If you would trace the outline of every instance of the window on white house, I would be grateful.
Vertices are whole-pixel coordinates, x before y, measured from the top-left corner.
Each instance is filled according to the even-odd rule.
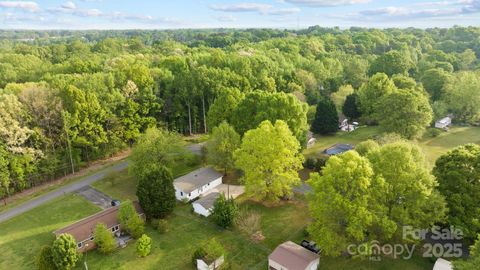
[[[78,244],[77,242],[77,247],[80,248],[84,247],[83,246],[83,242],[79,242]]]
[[[115,232],[115,227],[112,227],[111,230],[113,232]]]
[[[191,195],[191,193],[189,193],[188,196],[189,198]]]
[[[91,236],[90,239],[90,241],[93,241],[94,240],[94,236]]]
[[[183,192],[180,192],[180,195],[183,196]]]

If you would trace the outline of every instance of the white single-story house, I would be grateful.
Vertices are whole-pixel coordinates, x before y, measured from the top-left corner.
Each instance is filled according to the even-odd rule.
[[[453,267],[451,262],[441,258],[438,258],[435,263],[433,270],[453,270]]]
[[[211,213],[212,212],[214,207],[214,203],[220,195],[220,193],[216,192],[212,192],[202,197],[196,201],[192,203],[193,208],[195,213],[199,214],[203,216],[208,217]]]
[[[177,200],[185,200],[190,201],[209,191],[213,189],[222,183],[223,175],[214,169],[210,167],[204,167],[191,172],[174,180],[175,195]]]
[[[435,128],[444,129],[449,127],[452,123],[452,118],[449,116],[447,116],[435,122]]]
[[[272,252],[268,258],[269,270],[317,270],[318,266],[320,262],[320,256],[317,254],[301,246],[290,241],[288,241],[280,245]]]

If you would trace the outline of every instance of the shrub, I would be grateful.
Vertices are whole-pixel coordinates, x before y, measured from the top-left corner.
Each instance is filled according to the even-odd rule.
[[[53,261],[57,269],[62,270],[69,270],[75,267],[76,263],[79,259],[79,255],[77,251],[77,245],[75,240],[73,236],[69,234],[61,234],[53,243],[52,249],[52,253]]]
[[[319,157],[318,159],[317,157],[316,163],[314,169],[314,170],[319,171],[321,171],[324,166],[326,165],[326,161],[328,160],[328,157]]]
[[[312,157],[308,157],[305,161],[304,163],[304,167],[308,169],[312,169],[311,170],[315,169],[316,163],[317,163],[317,159]]]
[[[127,200],[120,205],[118,214],[118,218],[120,222],[121,228],[130,234],[133,238],[139,238],[143,234],[144,230],[144,222],[137,212],[131,201]]]
[[[149,255],[151,251],[151,245],[152,241],[150,237],[149,237],[145,234],[143,234],[138,240],[136,244],[136,252],[139,257],[145,257]]]
[[[53,260],[53,256],[52,247],[46,245],[41,248],[36,258],[36,265],[38,270],[55,270],[56,268]]]
[[[439,136],[441,134],[441,130],[440,130],[436,128],[428,128],[425,133],[425,136],[432,138]]]
[[[355,149],[361,156],[365,156],[370,152],[379,148],[380,147],[378,143],[373,140],[367,140],[358,144],[355,148]]]
[[[151,224],[152,228],[156,230],[160,233],[163,234],[167,232],[168,230],[168,223],[166,219],[153,219],[152,221],[151,219]]]
[[[95,230],[95,243],[98,247],[99,251],[104,254],[106,254],[110,253],[114,251],[116,247],[116,242],[113,235],[109,229],[102,223],[97,223]]]
[[[239,230],[240,231],[250,236],[257,232],[261,230],[261,224],[260,226],[261,217],[258,213],[254,212],[251,211],[247,209],[243,209],[240,213],[239,216],[236,221],[236,225]]]
[[[212,217],[216,224],[224,228],[227,228],[233,225],[238,213],[238,206],[232,198],[228,199],[225,198],[224,194],[221,194],[219,198],[214,202],[214,207]]]

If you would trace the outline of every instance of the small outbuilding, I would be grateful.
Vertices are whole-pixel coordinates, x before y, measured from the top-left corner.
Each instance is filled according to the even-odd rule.
[[[268,259],[269,270],[317,270],[318,266],[320,262],[320,256],[317,254],[301,246],[290,241],[288,241],[278,246],[270,255]]]
[[[214,203],[220,195],[220,193],[216,192],[212,192],[202,197],[196,201],[192,203],[193,208],[195,213],[199,214],[205,217],[208,217],[211,213],[212,212],[214,207]]]
[[[197,198],[201,195],[204,194],[218,186],[222,183],[223,175],[214,169],[210,167],[204,167],[191,172],[174,180],[174,185],[176,198],[181,201],[184,200],[190,201]]]
[[[452,123],[452,117],[448,116],[447,116],[435,122],[435,128],[443,129],[447,129]]]
[[[441,258],[438,258],[435,263],[433,270],[453,270],[453,267],[451,262]]]

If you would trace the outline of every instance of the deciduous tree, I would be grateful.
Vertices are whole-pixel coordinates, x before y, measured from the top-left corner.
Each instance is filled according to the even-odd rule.
[[[238,207],[236,203],[233,198],[226,198],[223,192],[217,199],[214,203],[214,207],[213,209],[212,216],[216,224],[224,228],[230,228],[234,223],[238,213]]]
[[[210,138],[206,144],[207,156],[207,160],[209,163],[221,168],[224,169],[225,175],[229,169],[230,170],[234,168],[234,163],[233,154],[236,149],[240,146],[240,135],[226,122],[222,122],[219,126],[215,127]]]
[[[242,141],[241,147],[235,151],[234,156],[236,166],[244,172],[243,180],[245,184],[246,193],[250,196],[263,200],[277,201],[281,197],[292,195],[292,187],[300,183],[298,172],[302,167],[303,157],[300,153],[300,144],[293,135],[284,121],[277,120],[273,126],[270,121],[265,121],[260,124],[258,128],[246,132]]]
[[[116,247],[116,242],[112,233],[103,223],[97,223],[94,233],[95,237],[94,241],[98,248],[101,253],[108,254],[114,251]]]
[[[58,270],[69,270],[75,267],[76,264],[79,259],[79,255],[77,249],[77,245],[75,240],[73,236],[69,234],[62,234],[57,237],[53,243],[52,250],[52,254],[54,263]]]

